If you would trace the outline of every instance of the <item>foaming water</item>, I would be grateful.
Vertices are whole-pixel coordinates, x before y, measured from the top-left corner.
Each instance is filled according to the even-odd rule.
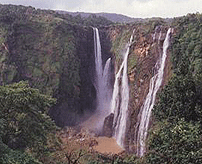
[[[167,50],[169,45],[170,35],[172,29],[170,27],[169,30],[168,29],[167,34],[163,44],[163,52],[159,59],[159,60],[155,66],[157,70],[157,73],[151,78],[150,82],[149,91],[147,95],[144,103],[142,107],[141,108],[139,115],[140,120],[139,118],[136,128],[137,128],[137,155],[141,157],[142,156],[143,156],[146,150],[145,146],[145,142],[147,137],[149,122],[151,114],[151,112],[155,102],[156,94],[160,87],[162,82],[163,78],[165,63],[167,55]],[[158,41],[159,40],[161,39],[161,31],[159,37]]]
[[[128,111],[129,93],[129,89],[127,72],[128,58],[130,47],[132,43],[133,35],[133,33],[127,46],[126,51],[124,55],[124,59],[118,72],[116,75],[115,80],[112,98],[111,103],[111,113],[114,113],[114,119],[113,123],[114,131],[114,136],[119,146],[124,147],[124,141],[125,137],[126,125],[128,115]],[[118,83],[121,83],[121,87],[120,89],[120,84]]]
[[[103,126],[104,120],[108,113],[109,113],[109,109],[111,97],[110,79],[111,73],[111,58],[108,59],[105,64],[104,69],[103,68],[102,60],[101,47],[100,41],[99,32],[97,28],[93,28],[94,36],[94,45],[95,65],[95,85],[94,83],[96,90],[96,108],[95,113],[82,125],[88,125],[88,128],[97,132],[101,132]]]

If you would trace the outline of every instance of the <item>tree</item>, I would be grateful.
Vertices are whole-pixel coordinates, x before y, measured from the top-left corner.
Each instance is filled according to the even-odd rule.
[[[167,86],[165,87],[160,95],[160,99],[157,105],[154,107],[153,112],[155,118],[155,122],[149,138],[149,150],[146,158],[148,163],[202,163],[201,157],[202,157],[202,106],[201,73],[201,43],[202,39],[201,35],[201,27],[202,23],[201,19],[202,15],[189,14],[174,21],[174,25],[177,29],[177,35],[173,38],[172,49],[173,72],[175,73]]]
[[[168,163],[179,164],[183,163],[184,164],[193,163],[198,164],[202,163],[202,135],[200,125],[201,124],[188,122],[183,119],[182,119],[177,122],[173,123],[174,122],[169,122],[165,120],[161,122],[158,122],[151,133],[149,143],[149,151],[146,157],[147,157],[147,162],[150,163],[160,164],[161,163]]]
[[[176,120],[176,121],[182,118],[183,118],[187,121],[200,121],[202,118],[202,108],[200,103],[199,103],[195,84],[193,79],[191,75],[182,76],[178,76],[174,75],[173,77],[160,95],[160,100],[153,110],[155,117],[158,121],[162,121],[163,119],[172,120]]]
[[[0,136],[0,145],[4,147],[4,148],[5,152],[1,152],[1,156],[3,153],[3,157],[1,159],[6,157],[15,150],[16,152],[12,154],[14,154],[19,151],[24,151],[26,147],[30,149],[37,154],[42,153],[46,144],[47,139],[47,135],[52,132],[55,131],[56,127],[54,123],[47,114],[48,110],[56,101],[56,100],[48,96],[42,94],[36,89],[30,88],[28,82],[20,82],[9,85],[4,86],[0,86],[0,119],[1,123]],[[23,154],[22,152],[19,154]]]

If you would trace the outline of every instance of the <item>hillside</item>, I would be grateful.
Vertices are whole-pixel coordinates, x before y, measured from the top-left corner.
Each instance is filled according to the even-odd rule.
[[[68,14],[73,16],[74,17],[78,16],[79,15],[83,18],[87,18],[92,15],[96,15],[97,17],[101,17],[100,16],[105,18],[115,23],[126,23],[139,22],[143,22],[144,20],[145,19],[137,18],[132,18],[121,14],[111,13],[92,13],[76,12],[60,11],[56,11],[60,14]]]

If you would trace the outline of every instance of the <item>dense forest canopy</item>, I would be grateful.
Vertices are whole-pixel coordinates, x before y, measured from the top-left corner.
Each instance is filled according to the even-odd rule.
[[[38,163],[36,160],[23,151],[27,149],[31,150],[35,156],[40,156],[41,151],[45,151],[47,142],[48,135],[56,131],[56,127],[54,123],[47,114],[47,110],[54,104],[56,100],[48,96],[39,93],[39,90],[30,88],[27,82],[21,82],[0,87],[0,120],[1,124],[0,135],[0,162],[5,164],[12,163],[30,163]]]

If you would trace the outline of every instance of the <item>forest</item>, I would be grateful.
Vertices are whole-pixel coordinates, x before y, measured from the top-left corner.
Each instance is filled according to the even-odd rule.
[[[173,74],[168,84],[159,95],[160,99],[153,110],[153,114],[155,118],[154,128],[152,128],[150,137],[148,142],[149,144],[149,152],[147,156],[148,163],[201,163],[202,151],[202,126],[201,122],[202,118],[202,92],[201,88],[202,76],[201,57],[202,49],[201,45],[202,37],[201,33],[202,21],[202,15],[198,13],[196,14],[189,14],[186,16],[179,18],[174,18],[173,25],[177,30],[177,34],[173,39],[171,48],[173,68]]]
[[[194,163],[198,164],[202,163],[202,14],[197,13],[175,18],[168,22],[161,19],[150,20],[125,24],[114,23],[101,16],[91,15],[87,18],[83,18],[79,15],[74,17],[68,14],[60,14],[55,11],[36,9],[30,6],[0,5],[0,163],[5,164],[76,164],[80,163],[89,164],[99,164],[103,163],[124,164],[171,163],[175,164],[180,163]],[[125,33],[133,26],[150,27],[141,35],[146,35],[154,30],[160,24],[174,28],[175,33],[172,38],[169,50],[172,65],[170,78],[167,85],[165,85],[157,95],[158,100],[152,111],[152,124],[149,133],[147,143],[147,152],[143,157],[139,158],[133,153],[125,152],[118,154],[103,154],[90,150],[91,146],[86,146],[76,145],[75,140],[70,143],[64,143],[62,137],[63,131],[65,134],[66,125],[74,125],[80,121],[80,116],[85,113],[85,110],[92,111],[94,106],[95,89],[93,87],[93,82],[90,81],[92,74],[92,59],[89,54],[93,53],[92,43],[93,34],[91,27],[105,28],[110,27],[117,28],[122,28]],[[119,42],[111,41],[112,49],[110,53],[115,56],[120,47],[116,47],[126,38],[119,37]],[[128,66],[130,71],[135,60],[134,54],[128,57],[131,59]],[[64,119],[64,114],[68,115],[68,118]],[[103,32],[103,37],[107,34]],[[84,71],[89,73],[87,76]]]

